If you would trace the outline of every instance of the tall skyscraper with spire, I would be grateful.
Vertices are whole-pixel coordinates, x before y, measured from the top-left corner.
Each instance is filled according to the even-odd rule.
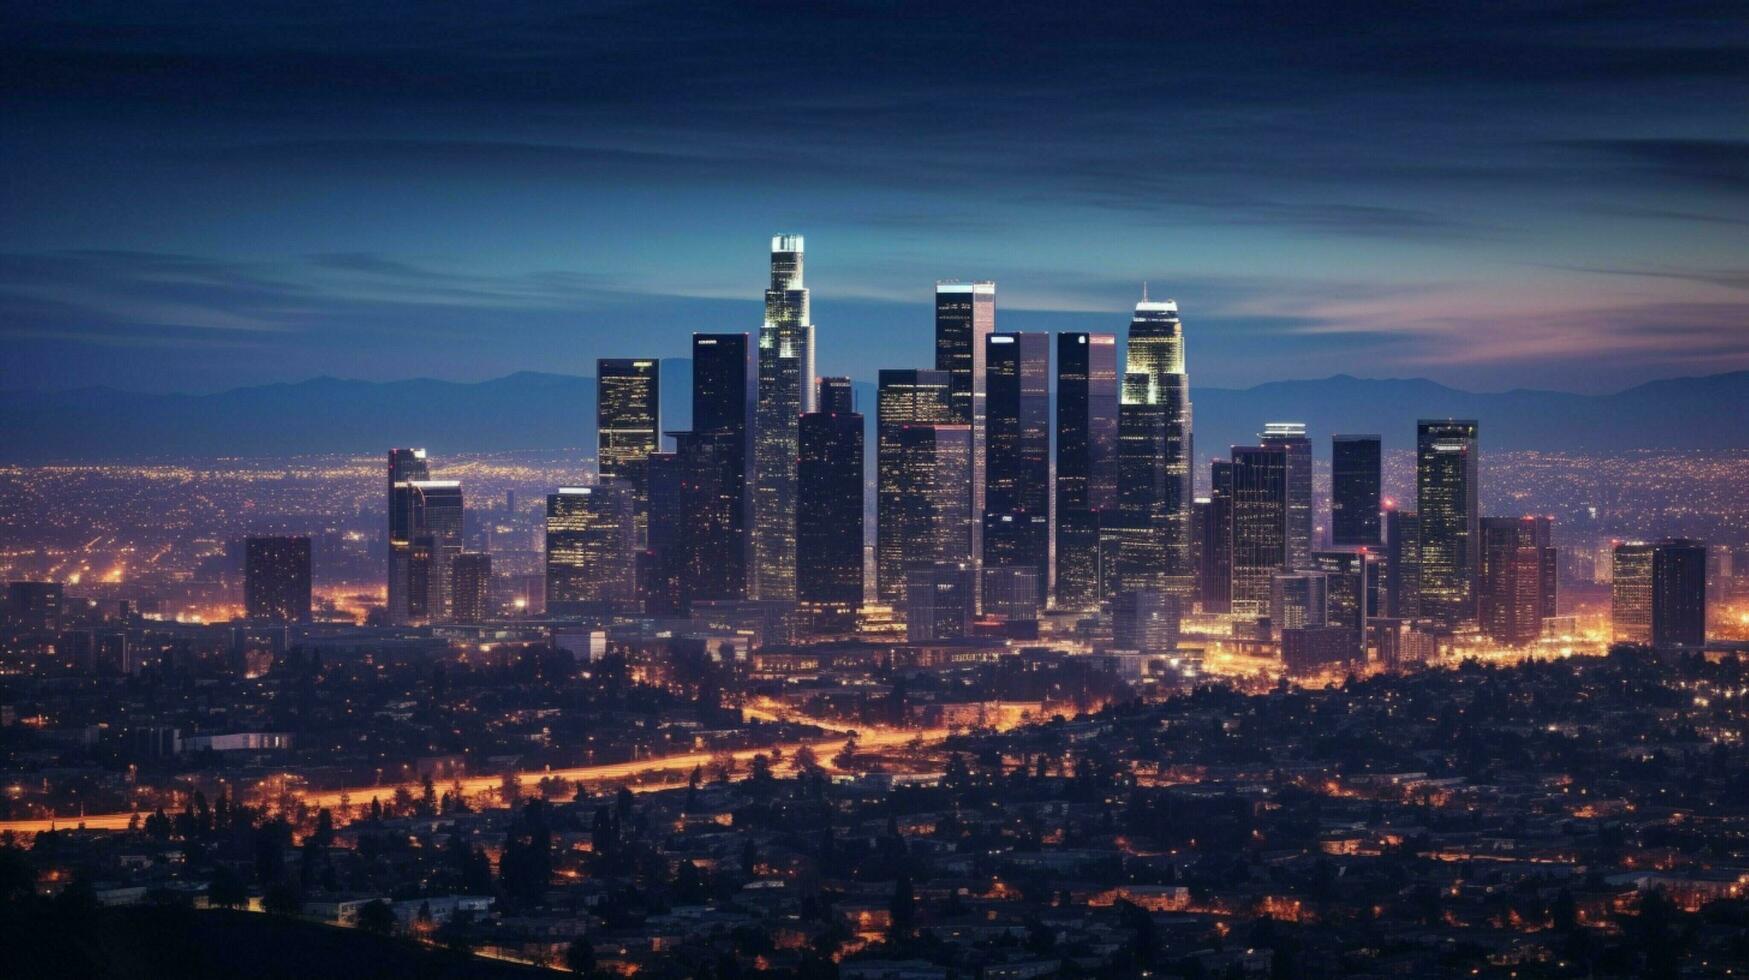
[[[758,336],[758,374],[756,398],[753,515],[753,560],[749,592],[760,599],[794,599],[796,594],[796,512],[799,416],[815,411],[814,360],[814,328],[810,320],[809,293],[804,284],[804,241],[801,235],[777,235],[771,240],[770,281],[765,294],[765,317]]]
[[[1175,300],[1150,301],[1144,285],[1143,299],[1137,303],[1130,328],[1119,413],[1120,507],[1141,547],[1134,549],[1136,558],[1119,562],[1132,568],[1134,574],[1118,570],[1125,587],[1156,588],[1189,601],[1195,598],[1196,570],[1193,566],[1191,515],[1194,495],[1192,417],[1182,325]]]

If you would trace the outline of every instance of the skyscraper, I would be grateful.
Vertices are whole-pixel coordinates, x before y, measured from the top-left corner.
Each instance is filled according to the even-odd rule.
[[[1165,653],[1177,647],[1182,610],[1181,599],[1153,590],[1137,590],[1120,593],[1112,599],[1112,617],[1113,645],[1115,649],[1151,654]]]
[[[623,481],[633,489],[636,536],[640,543],[646,539],[648,522],[648,457],[660,449],[660,362],[655,359],[602,358],[597,361],[597,467],[600,478]]]
[[[1556,551],[1550,544],[1552,522],[1546,517],[1527,516],[1523,518],[1482,518],[1478,591],[1478,620],[1483,631],[1497,642],[1514,647],[1529,645],[1541,636],[1543,620],[1556,614]]]
[[[441,622],[449,618],[451,603],[451,562],[462,551],[464,520],[463,493],[457,480],[408,480],[404,485],[410,504],[411,547],[407,579],[408,615],[406,622],[417,623]]]
[[[1043,333],[992,333],[986,337],[986,479],[982,542],[984,567],[1024,567],[1036,571],[1037,603],[1043,605],[1049,578],[1050,524],[1049,336]]]
[[[908,642],[916,643],[954,639],[968,635],[973,614],[974,588],[974,571],[967,562],[918,563],[908,569],[904,603]]]
[[[753,560],[750,593],[760,599],[792,599],[796,597],[796,509],[798,421],[802,414],[814,412],[814,328],[810,320],[809,293],[804,284],[804,243],[801,235],[778,235],[771,240],[770,279],[765,295],[765,317],[759,333],[753,512]]]
[[[1706,545],[1689,539],[1665,539],[1655,542],[1628,542],[1615,545],[1612,562],[1611,615],[1614,642],[1643,644],[1659,649],[1697,649],[1705,646],[1706,608]]]
[[[1200,554],[1199,588],[1202,611],[1208,613],[1226,613],[1231,612],[1233,559],[1233,484],[1234,464],[1229,461],[1214,461],[1211,466],[1210,494],[1204,511],[1203,538]]]
[[[53,631],[60,629],[64,600],[63,584],[56,582],[16,581],[8,583],[7,617],[11,625],[24,630]]]
[[[902,426],[899,433],[898,535],[904,543],[904,565],[962,564],[971,567],[971,531],[973,524],[969,497],[964,491],[970,479],[972,458],[970,426],[953,424],[915,424]]]
[[[1287,568],[1300,569],[1309,567],[1313,542],[1312,451],[1305,424],[1300,422],[1267,422],[1259,438],[1261,446],[1283,449],[1287,462]]]
[[[1278,634],[1284,630],[1322,627],[1328,625],[1328,583],[1324,573],[1304,570],[1280,571],[1271,576],[1270,614],[1272,627]]]
[[[1476,584],[1480,564],[1479,463],[1478,425],[1474,420],[1422,420],[1418,423],[1416,472],[1420,534],[1420,615],[1449,628],[1477,619]]]
[[[1098,560],[1099,516],[1115,509],[1117,496],[1118,393],[1114,334],[1066,332],[1057,334],[1057,423],[1055,505],[1056,604],[1059,609],[1091,610],[1099,604]]]
[[[935,368],[949,374],[951,422],[968,425],[972,434],[973,472],[969,485],[971,513],[977,518],[985,508],[986,337],[995,330],[995,282],[983,281],[969,283],[938,281],[935,293]],[[981,554],[981,522],[975,521],[973,528],[973,556]]]
[[[1326,624],[1351,629],[1360,637],[1369,620],[1381,614],[1377,604],[1378,556],[1363,550],[1332,552],[1313,552],[1312,567],[1325,579]]]
[[[748,581],[744,465],[744,441],[734,432],[714,430],[671,433],[676,442],[677,497],[679,509],[673,551],[676,562],[674,573],[682,610],[690,610],[694,601],[746,600]]]
[[[546,570],[546,607],[550,616],[576,615],[591,606],[631,599],[634,594],[635,549],[634,544],[635,490],[627,483],[610,480],[592,486],[564,487],[547,497],[545,558]]]
[[[857,411],[852,379],[848,377],[835,376],[818,378],[816,389],[816,412],[830,414],[847,414]]]
[[[816,628],[831,632],[850,628],[864,595],[864,421],[862,415],[849,411],[822,411],[801,416],[798,430],[799,452],[797,472],[796,597],[811,615]]]
[[[1147,543],[1138,549],[1129,569],[1118,569],[1125,588],[1158,588],[1187,602],[1195,598],[1195,570],[1192,566],[1191,513],[1194,496],[1192,410],[1185,361],[1183,328],[1175,301],[1150,301],[1145,296],[1137,303],[1130,326],[1119,414],[1119,505],[1126,524]]]
[[[682,449],[678,433],[673,433],[688,483],[696,492],[700,480],[708,480],[711,519],[705,537],[724,550],[708,559],[721,567],[711,570],[695,567],[695,582],[712,594],[691,597],[717,599],[746,598],[750,584],[752,555],[750,542],[753,420],[756,375],[749,335],[744,333],[693,335],[692,438]]]
[[[877,409],[876,587],[880,602],[896,604],[904,593],[909,541],[903,536],[901,508],[905,484],[901,433],[908,424],[950,424],[954,417],[950,394],[951,379],[947,371],[903,369],[879,371]]]
[[[1380,437],[1376,435],[1339,435],[1332,437],[1331,543],[1338,547],[1377,547],[1382,543],[1381,522],[1382,451]]]
[[[1418,513],[1387,509],[1384,516],[1386,583],[1385,616],[1395,619],[1412,620],[1420,617],[1420,523]]]
[[[389,450],[387,466],[387,516],[388,520],[387,551],[387,612],[390,623],[401,624],[409,621],[412,603],[409,587],[413,502],[410,481],[429,479],[429,472],[425,449],[395,449]]]
[[[1266,614],[1272,598],[1272,577],[1287,568],[1287,452],[1279,447],[1233,447],[1232,451],[1233,499],[1231,611],[1253,616]]]
[[[311,542],[307,536],[250,536],[245,542],[245,608],[248,619],[286,623],[303,623],[311,620]]]
[[[492,598],[492,559],[489,553],[465,552],[453,558],[451,575],[453,591],[451,620],[461,624],[481,624],[493,617]]]

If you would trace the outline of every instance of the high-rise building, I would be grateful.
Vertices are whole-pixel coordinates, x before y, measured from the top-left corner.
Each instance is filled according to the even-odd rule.
[[[245,541],[245,608],[248,619],[285,623],[302,623],[311,621],[311,542],[307,536],[250,536]]]
[[[1115,510],[1117,497],[1118,394],[1115,335],[1102,333],[1062,332],[1057,337],[1057,415],[1055,493],[1055,596],[1058,609],[1090,610],[1099,606],[1099,524],[1102,514]]]
[[[592,486],[564,487],[547,497],[545,554],[546,572],[546,609],[550,616],[574,615],[605,604],[632,599],[635,591],[635,492],[628,483],[610,480]]]
[[[897,535],[904,543],[903,564],[908,570],[911,566],[960,565],[975,569],[971,561],[971,519],[969,495],[964,492],[971,476],[971,427],[957,424],[915,424],[903,426],[897,435],[899,453]]]
[[[945,370],[880,370],[877,397],[876,587],[879,601],[897,606],[904,593],[908,555],[912,546],[901,529],[904,479],[901,434],[907,425],[952,424],[951,377]]]
[[[1287,501],[1287,567],[1291,569],[1309,568],[1313,541],[1312,451],[1304,422],[1267,422],[1259,436],[1260,444],[1266,447],[1283,449],[1286,457]]]
[[[907,571],[907,584],[903,594],[908,642],[917,643],[959,638],[969,635],[974,609],[974,569],[967,562],[941,562],[932,564],[922,563],[911,566]]]
[[[453,558],[451,575],[453,592],[451,620],[461,624],[481,624],[493,618],[492,560],[490,554],[477,552],[465,552]]]
[[[57,582],[14,581],[8,584],[7,611],[10,623],[19,629],[37,631],[54,631],[60,629],[64,600],[63,585]]]
[[[1478,620],[1483,631],[1495,641],[1514,648],[1527,645],[1541,637],[1543,621],[1556,615],[1557,551],[1551,546],[1551,522],[1549,518],[1529,516],[1521,518],[1482,518],[1478,591]]]
[[[387,549],[387,612],[390,623],[401,624],[409,622],[414,603],[409,590],[410,561],[412,534],[413,495],[410,482],[429,479],[426,450],[397,448],[389,450],[387,465],[387,514],[388,520]]]
[[[1324,572],[1292,570],[1275,573],[1271,578],[1270,616],[1272,628],[1277,631],[1328,626],[1328,584]]]
[[[698,600],[721,601],[746,599],[749,578],[744,474],[745,444],[739,435],[730,431],[675,432],[680,526],[676,533],[676,581],[683,612]]]
[[[691,598],[728,599],[747,598],[750,585],[752,556],[751,544],[754,406],[757,374],[749,335],[744,333],[693,334],[692,433],[699,438],[689,440],[690,450],[680,448],[679,434],[672,432],[692,493],[700,491],[699,481],[708,475],[711,514],[729,523],[724,528],[711,523],[703,539],[689,528],[688,539],[709,540],[724,551],[707,559],[720,567],[710,571],[699,567],[705,556],[692,559],[694,582],[709,592]]]
[[[1697,649],[1705,646],[1707,600],[1705,575],[1707,547],[1701,542],[1687,539],[1665,539],[1655,542],[1627,542],[1616,545],[1613,552],[1611,593],[1612,603],[1612,631],[1615,642],[1648,645],[1658,649]]]
[[[1418,513],[1387,509],[1384,516],[1385,550],[1385,616],[1395,619],[1412,620],[1420,618],[1420,522]]]
[[[619,480],[633,488],[636,537],[640,543],[646,540],[648,524],[648,456],[660,450],[660,362],[656,359],[603,358],[597,361],[597,467],[600,478]]]
[[[1267,614],[1271,600],[1273,576],[1287,568],[1287,455],[1285,449],[1258,446],[1232,448],[1232,563],[1230,599],[1232,612],[1254,616]]]
[[[815,410],[814,363],[814,327],[810,320],[809,292],[804,283],[804,241],[801,235],[776,235],[771,241],[769,285],[765,293],[765,316],[759,333],[752,542],[753,560],[749,590],[754,597],[771,601],[796,598],[796,502],[799,417]]]
[[[852,378],[839,376],[819,378],[816,385],[816,399],[815,412],[827,414],[849,414],[857,411]]]
[[[1477,615],[1476,586],[1480,566],[1479,461],[1478,424],[1472,420],[1421,420],[1418,424],[1416,473],[1420,538],[1420,615],[1448,628],[1475,621]]]
[[[464,524],[463,493],[457,480],[410,480],[402,485],[409,505],[410,547],[406,579],[407,615],[402,622],[423,624],[443,621],[449,617],[451,600],[450,562],[462,551]]]
[[[1119,412],[1119,508],[1129,545],[1120,549],[1119,590],[1158,589],[1187,601],[1195,599],[1197,569],[1192,566],[1191,514],[1194,497],[1192,418],[1182,325],[1175,301],[1152,302],[1145,297],[1137,303],[1130,326]]]
[[[1200,550],[1199,592],[1202,611],[1206,613],[1226,613],[1231,611],[1233,559],[1233,464],[1229,461],[1214,461],[1211,466],[1210,494],[1202,511],[1203,519],[1201,530],[1203,538]]]
[[[1325,578],[1326,624],[1334,626],[1342,626],[1359,631],[1364,629],[1367,621],[1380,615],[1377,587],[1379,563],[1375,554],[1363,550],[1313,552],[1311,567]]]
[[[833,632],[850,629],[864,596],[864,416],[848,410],[812,412],[801,417],[798,430],[799,452],[797,472],[796,595],[818,629]]]
[[[987,567],[1022,567],[1034,570],[1039,591],[1037,603],[1043,605],[1049,578],[1050,538],[1050,413],[1049,335],[1042,333],[990,333],[986,338],[986,370],[985,507],[982,513],[982,564]]]
[[[678,453],[654,453],[649,458],[649,531],[647,543],[636,555],[637,595],[645,613],[652,616],[678,616],[686,611],[687,603],[682,591],[682,576],[690,537],[687,533],[689,521],[685,503],[686,491],[681,458]]]
[[[1382,449],[1379,435],[1339,435],[1332,438],[1331,544],[1337,547],[1377,547],[1382,543],[1381,526]]]
[[[1137,590],[1118,593],[1111,601],[1113,642],[1113,649],[1151,654],[1169,652],[1177,647],[1182,610],[1181,599],[1155,590]]]
[[[983,568],[981,590],[982,610],[983,616],[1009,622],[1037,620],[1042,610],[1041,599],[1042,590],[1039,586],[1037,568],[1016,566],[995,566]]]
[[[935,286],[935,369],[948,372],[951,422],[968,425],[972,433],[973,471],[969,485],[971,513],[977,518],[985,509],[986,337],[995,330],[995,282],[984,281],[967,283],[942,281]],[[973,558],[981,555],[981,521],[973,520]]]

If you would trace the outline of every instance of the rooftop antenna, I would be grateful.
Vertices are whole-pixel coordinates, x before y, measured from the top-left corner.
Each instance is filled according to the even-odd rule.
[[[1144,280],[1142,287],[1142,301],[1147,302],[1149,301],[1147,281]]]

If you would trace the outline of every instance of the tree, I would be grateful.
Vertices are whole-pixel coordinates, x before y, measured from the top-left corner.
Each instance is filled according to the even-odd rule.
[[[273,915],[290,916],[299,914],[302,910],[302,898],[296,887],[289,882],[281,881],[269,886],[264,893],[262,904],[263,911]]]
[[[357,924],[361,930],[377,935],[387,936],[393,931],[397,920],[390,906],[380,898],[366,904],[358,911]]]
[[[241,877],[228,865],[218,865],[208,888],[208,905],[224,908],[240,908],[246,905],[248,898],[245,885]]]
[[[833,764],[840,769],[849,769],[854,765],[859,746],[856,732],[852,731],[848,736],[842,748],[833,758]]]
[[[501,780],[499,791],[501,803],[505,806],[510,807],[515,805],[522,795],[522,786],[520,778],[515,771],[509,771],[504,774]]]

